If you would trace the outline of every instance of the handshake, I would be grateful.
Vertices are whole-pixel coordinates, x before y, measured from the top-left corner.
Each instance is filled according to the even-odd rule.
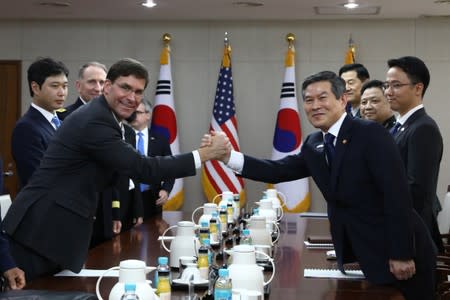
[[[229,159],[232,148],[231,144],[229,139],[224,132],[212,131],[210,133],[203,136],[201,141],[200,148],[198,149],[202,163],[209,160],[219,160],[225,163],[227,163]]]

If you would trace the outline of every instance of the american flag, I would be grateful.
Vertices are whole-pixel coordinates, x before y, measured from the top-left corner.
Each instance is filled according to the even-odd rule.
[[[234,104],[232,72],[231,65],[231,48],[226,40],[224,51],[223,58],[219,74],[216,91],[210,130],[219,131],[223,131],[229,138],[234,150],[240,151],[238,133],[235,104]],[[221,162],[217,161],[208,161],[204,166],[202,170],[202,183],[205,194],[210,202],[216,195],[229,190],[235,194],[240,194],[241,204],[243,204],[245,200],[243,180]]]

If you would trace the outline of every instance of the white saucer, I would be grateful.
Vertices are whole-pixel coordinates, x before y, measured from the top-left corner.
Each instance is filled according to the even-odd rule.
[[[195,285],[205,285],[209,283],[209,281],[204,279],[199,279],[201,280],[193,281],[194,286]],[[177,284],[185,285],[189,285],[189,282],[184,281],[180,279],[174,279],[171,281]]]

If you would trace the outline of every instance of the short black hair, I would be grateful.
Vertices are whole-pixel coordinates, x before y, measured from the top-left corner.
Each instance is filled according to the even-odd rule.
[[[397,67],[407,74],[408,77],[412,84],[422,83],[424,86],[422,93],[422,97],[423,97],[429,85],[430,79],[430,74],[428,69],[424,62],[420,59],[416,57],[410,56],[405,56],[397,59],[389,59],[387,63],[389,68]]]
[[[36,82],[40,88],[47,78],[51,76],[55,76],[63,74],[67,77],[69,75],[69,71],[67,67],[61,61],[57,61],[49,57],[45,57],[43,58],[37,58],[29,67],[27,71],[27,76],[30,94],[32,98],[34,95],[31,85],[32,82]]]
[[[325,81],[330,82],[331,86],[331,89],[333,93],[337,99],[341,98],[345,91],[345,82],[341,77],[337,76],[334,72],[330,71],[323,71],[318,73],[310,76],[305,79],[302,85],[302,96],[304,100],[304,92],[309,85],[318,82]]]
[[[343,73],[351,71],[355,71],[359,80],[363,82],[364,81],[370,78],[370,77],[369,73],[367,69],[364,65],[358,63],[355,63],[351,64],[347,64],[343,66],[339,69],[339,75],[340,77]]]
[[[383,93],[383,82],[379,80],[371,80],[369,81],[364,83],[361,88],[361,95],[363,94],[366,89],[373,88],[379,88]]]
[[[137,78],[145,80],[145,87],[147,86],[149,79],[149,75],[147,70],[145,66],[140,62],[134,59],[130,58],[124,58],[113,64],[110,68],[107,74],[106,78],[113,83],[118,78],[124,76],[124,77],[132,75]]]

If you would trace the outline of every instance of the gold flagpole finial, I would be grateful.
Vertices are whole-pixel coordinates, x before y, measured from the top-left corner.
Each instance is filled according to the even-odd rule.
[[[292,33],[288,33],[286,36],[286,40],[288,43],[289,47],[293,47],[292,46],[295,40],[295,35]]]
[[[171,39],[171,35],[168,33],[164,33],[162,39],[164,44],[167,45],[170,43]]]

